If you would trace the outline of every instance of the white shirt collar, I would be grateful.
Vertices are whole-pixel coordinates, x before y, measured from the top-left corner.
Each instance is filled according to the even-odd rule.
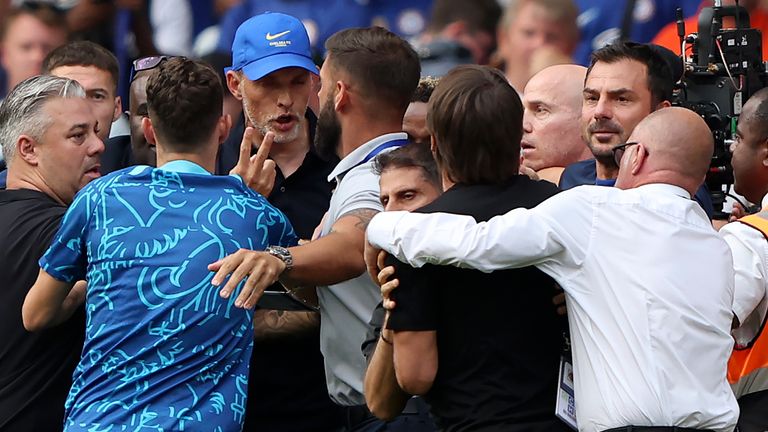
[[[692,199],[690,193],[681,187],[675,185],[664,183],[653,183],[640,186],[636,189],[651,190],[669,194],[673,194],[682,197],[686,199]]]
[[[345,173],[360,164],[366,157],[369,153],[379,145],[389,141],[400,140],[407,139],[407,134],[403,132],[391,133],[379,136],[363,144],[341,160],[334,169],[328,176],[328,182],[332,181],[337,177]]]

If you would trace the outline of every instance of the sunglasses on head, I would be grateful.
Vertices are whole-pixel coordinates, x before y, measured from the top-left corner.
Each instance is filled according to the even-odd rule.
[[[137,73],[141,71],[151,70],[159,66],[163,62],[173,57],[171,56],[148,56],[150,57],[145,57],[134,60],[132,64],[131,73],[129,82],[133,82]]]

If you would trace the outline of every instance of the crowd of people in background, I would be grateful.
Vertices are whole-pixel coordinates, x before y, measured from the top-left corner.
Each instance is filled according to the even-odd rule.
[[[696,32],[696,16],[711,0],[303,0],[0,0],[0,260],[4,265],[0,307],[0,431],[405,431],[764,432],[768,425],[768,88],[745,99],[730,147],[735,191],[744,201],[720,221],[706,183],[714,143],[711,129],[697,113],[671,104],[683,69],[674,11],[681,7],[688,32]],[[762,56],[768,60],[768,0],[741,0],[754,28],[762,29]]]

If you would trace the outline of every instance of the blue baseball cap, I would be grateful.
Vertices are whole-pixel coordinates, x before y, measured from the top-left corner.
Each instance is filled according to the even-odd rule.
[[[233,66],[224,71],[243,71],[247,78],[253,81],[258,80],[277,70],[289,67],[298,67],[303,68],[314,74],[318,75],[318,69],[311,57],[310,44],[309,38],[305,28],[301,21],[292,16],[280,13],[267,12],[253,17],[247,20],[237,28],[232,47]]]

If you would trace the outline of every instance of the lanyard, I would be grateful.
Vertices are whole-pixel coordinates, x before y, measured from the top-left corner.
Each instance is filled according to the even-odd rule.
[[[361,162],[356,165],[357,166],[361,165],[369,161],[383,151],[389,148],[396,147],[400,147],[409,143],[407,139],[400,139],[386,142],[381,144],[372,150]]]

